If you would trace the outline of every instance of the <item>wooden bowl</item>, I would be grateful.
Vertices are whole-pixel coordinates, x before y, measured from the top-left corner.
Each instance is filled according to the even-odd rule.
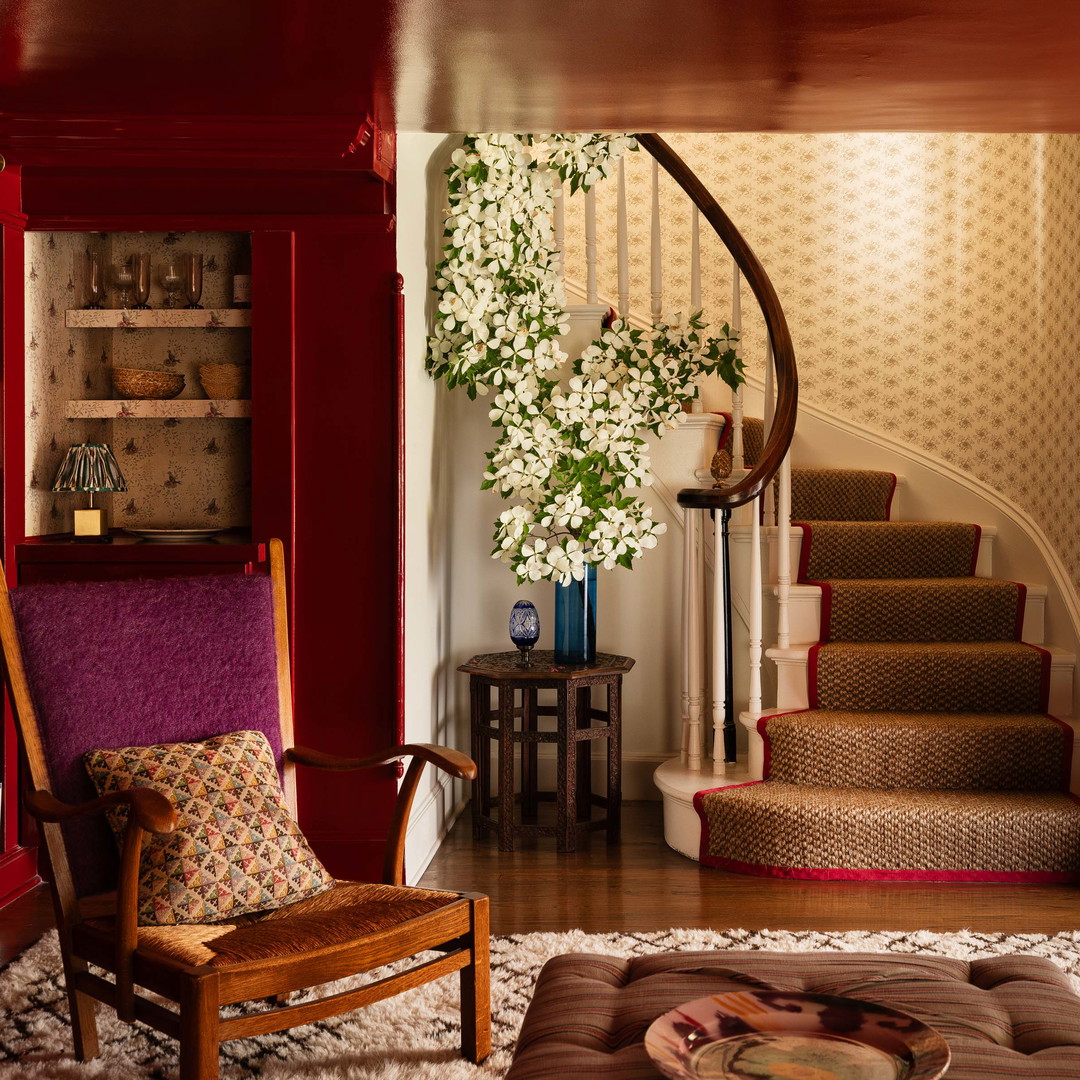
[[[123,368],[114,368],[112,372],[112,380],[115,392],[125,399],[162,400],[174,398],[184,389],[185,379],[183,375],[174,373],[154,370]]]
[[[199,379],[209,399],[241,399],[246,396],[248,377],[248,366],[231,363],[207,363],[199,365]]]

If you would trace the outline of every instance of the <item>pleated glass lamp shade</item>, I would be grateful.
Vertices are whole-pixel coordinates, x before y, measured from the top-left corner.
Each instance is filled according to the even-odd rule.
[[[93,492],[123,492],[127,490],[126,482],[115,458],[107,444],[81,443],[70,446],[60,466],[52,487],[53,491],[83,491],[91,493],[89,510],[75,510],[74,533],[76,538],[101,539],[107,537],[102,509],[93,507]]]

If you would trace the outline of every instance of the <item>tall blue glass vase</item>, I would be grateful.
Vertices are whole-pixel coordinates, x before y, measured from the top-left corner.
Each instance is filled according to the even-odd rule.
[[[556,662],[572,664],[592,664],[596,657],[596,567],[590,564],[583,579],[571,581],[569,585],[555,584],[555,630],[554,653]]]

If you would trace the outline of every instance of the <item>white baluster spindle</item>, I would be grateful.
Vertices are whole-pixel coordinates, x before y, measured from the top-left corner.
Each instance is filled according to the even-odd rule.
[[[768,441],[772,426],[775,411],[774,390],[775,377],[771,335],[767,335],[765,362],[765,392],[763,426],[763,447]],[[764,497],[764,524],[768,526],[776,524],[776,514],[774,486],[771,482],[766,489]]]
[[[701,722],[702,700],[702,661],[703,645],[702,592],[703,583],[701,571],[703,562],[702,544],[700,542],[699,511],[687,510],[686,527],[691,536],[690,551],[690,586],[688,612],[688,636],[689,640],[688,673],[689,692],[688,711],[688,748],[687,765],[691,771],[700,771],[702,760],[702,737]]]
[[[585,196],[585,243],[587,274],[587,303],[592,305],[597,303],[597,252],[596,229],[596,199],[595,186],[589,188]]]
[[[553,192],[553,221],[555,264],[560,281],[564,279],[565,263],[565,194],[562,182],[557,173],[555,173]]]
[[[692,207],[691,226],[691,270],[690,293],[690,308],[692,314],[701,311],[701,268],[699,212],[698,208],[695,203]],[[701,379],[697,380],[698,392],[692,403],[691,408],[692,413],[702,413],[704,408],[701,396]]]
[[[758,499],[750,503],[751,515],[751,551],[749,612],[749,712],[755,716],[760,715],[762,708],[762,686],[761,677],[763,632],[762,625],[762,594],[763,590],[760,516]]]
[[[654,323],[661,319],[663,304],[662,265],[659,184],[659,162],[654,158],[652,162],[652,208],[651,231],[651,312]]]
[[[779,469],[778,548],[777,575],[778,619],[777,645],[781,648],[788,648],[790,644],[790,619],[789,608],[791,577],[791,552],[790,547],[791,525],[791,474],[790,455],[786,455]]]
[[[733,472],[737,473],[744,468],[743,413],[743,395],[741,387],[732,393],[732,419],[733,427],[732,450],[732,460]],[[741,313],[741,275],[738,265],[733,261],[732,309],[731,322],[731,331],[741,339],[742,324]],[[737,354],[742,355],[741,340],[735,346]]]
[[[681,711],[682,725],[680,747],[680,760],[683,765],[688,765],[689,741],[689,705],[691,694],[690,685],[690,655],[693,644],[693,637],[691,627],[691,595],[693,587],[693,575],[692,562],[694,557],[692,515],[695,511],[684,507],[683,512],[684,539],[683,550],[682,612],[682,670]]]
[[[712,623],[710,640],[711,656],[712,742],[713,776],[724,776],[726,771],[724,745],[725,701],[726,688],[725,669],[725,615],[724,592],[725,578],[723,553],[722,514],[717,510],[714,515],[712,614]]]
[[[618,164],[617,188],[617,280],[619,315],[624,320],[628,318],[630,309],[628,235],[625,169],[624,161],[621,157]]]

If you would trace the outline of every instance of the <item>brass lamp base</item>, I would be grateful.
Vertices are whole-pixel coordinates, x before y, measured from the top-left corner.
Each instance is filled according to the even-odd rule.
[[[110,543],[112,539],[107,530],[102,508],[74,509],[74,540],[81,542]]]

